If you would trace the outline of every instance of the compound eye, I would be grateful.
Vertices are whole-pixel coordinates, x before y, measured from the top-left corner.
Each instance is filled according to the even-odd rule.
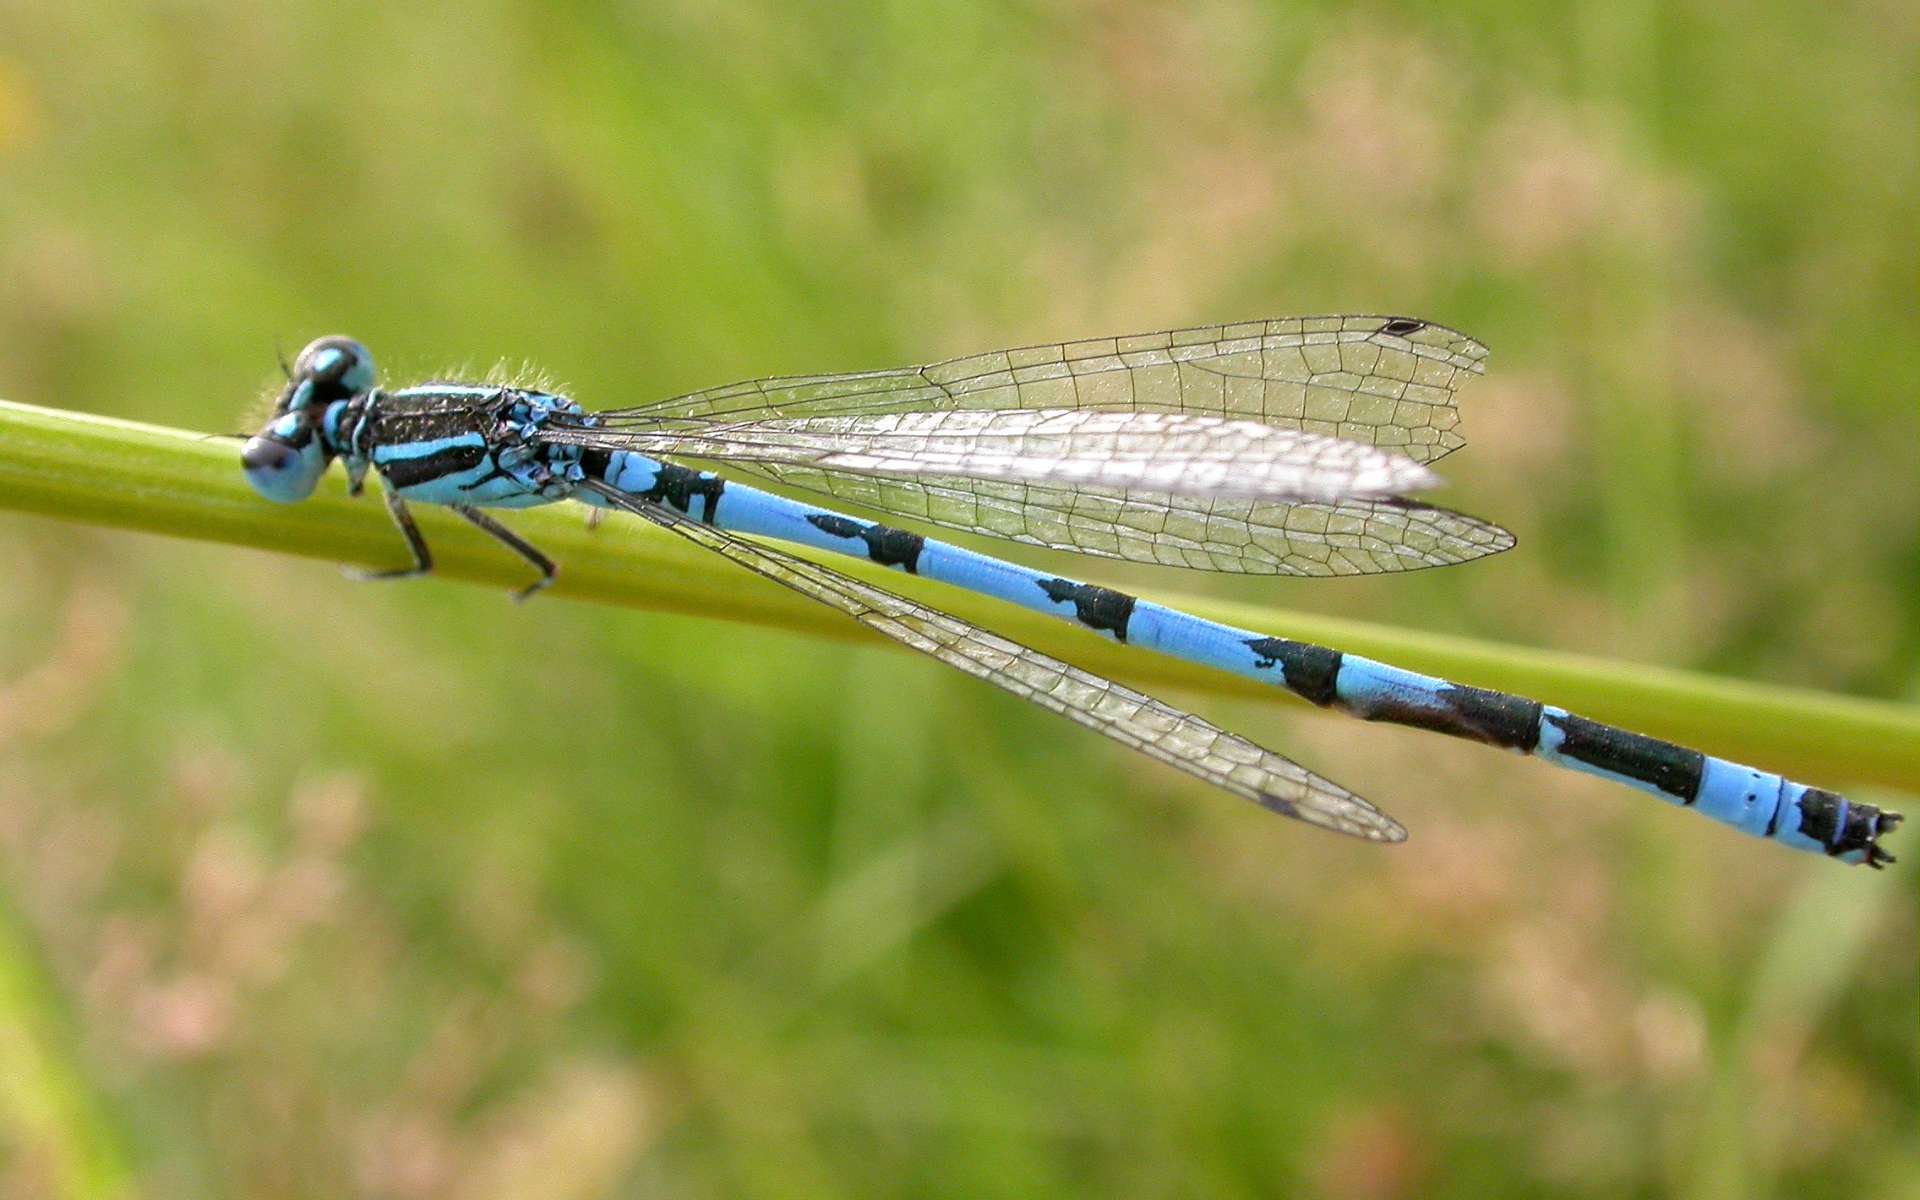
[[[307,383],[310,403],[325,403],[354,396],[371,388],[374,383],[374,370],[371,358],[365,347],[351,338],[335,335],[317,339],[306,346],[295,361],[293,376],[295,384]]]
[[[297,464],[301,456],[299,452],[285,443],[273,438],[256,435],[244,444],[241,455],[243,470],[250,476],[271,477],[285,472]]]

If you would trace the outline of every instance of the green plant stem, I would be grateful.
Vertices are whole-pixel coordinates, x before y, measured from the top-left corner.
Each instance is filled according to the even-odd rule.
[[[1764,686],[1660,668],[1529,649],[1223,601],[1155,592],[1157,600],[1231,624],[1347,650],[1468,683],[1532,696],[1593,717],[1829,785],[1873,783],[1920,789],[1920,708],[1771,685]],[[405,556],[380,504],[348,498],[337,470],[305,504],[278,507],[255,497],[239,475],[234,440],[0,401],[0,507],[96,525],[155,532],[365,566],[401,566]],[[612,521],[590,532],[576,507],[557,506],[513,514],[514,525],[563,565],[552,595],[852,639],[871,636],[837,614],[749,576],[715,556],[634,521]],[[1243,697],[1278,699],[1285,693],[1254,681],[1094,639],[1048,617],[948,588],[926,595],[944,608],[1086,667],[1141,683]],[[527,583],[526,567],[452,515],[428,509],[418,514],[442,576],[505,588]],[[914,589],[916,582],[856,561],[834,559],[835,567],[895,589]]]

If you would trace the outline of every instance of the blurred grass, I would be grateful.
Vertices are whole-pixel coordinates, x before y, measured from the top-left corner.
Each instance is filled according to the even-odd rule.
[[[11,994],[44,1072],[6,1071],[0,1194],[84,1194],[92,1146],[151,1196],[1028,1195],[1913,1195],[1920,1187],[1915,872],[1871,876],[1753,845],[1631,795],[1435,738],[1204,697],[1203,708],[1381,800],[1418,835],[1388,855],[1264,822],[928,666],[850,644],[579,605],[510,606],[476,588],[350,588],[331,567],[7,516],[0,545],[0,892],[47,985]],[[351,331],[396,379],[524,357],[601,407],[754,375],[892,365],[1003,344],[1271,313],[1394,308],[1468,328],[1495,347],[1489,375],[1462,398],[1471,448],[1446,463],[1452,502],[1516,528],[1519,550],[1461,571],[1325,583],[1176,579],[1211,604],[1285,609],[1895,702],[1920,700],[1920,410],[1915,409],[1920,22],[1899,6],[1667,6],[1127,4],[539,5],[493,0],[473,7],[7,4],[0,24],[0,396],[180,427],[235,430],[278,345]],[[1101,578],[1157,592],[1167,574],[1112,570]],[[1912,780],[1862,798],[1911,808]],[[1789,747],[1714,743],[1765,760]]]
[[[39,1178],[53,1195],[112,1199],[130,1194],[132,1181],[124,1142],[90,1083],[55,983],[46,978],[30,934],[15,927],[12,906],[0,904],[0,1081],[0,1115],[7,1131],[0,1144],[15,1167],[17,1180]]]

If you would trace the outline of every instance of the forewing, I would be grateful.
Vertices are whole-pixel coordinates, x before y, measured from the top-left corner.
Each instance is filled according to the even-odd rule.
[[[1179,412],[1225,416],[1375,445],[1427,464],[1462,446],[1454,394],[1465,378],[1482,372],[1486,347],[1459,332],[1412,318],[1381,316],[1324,316],[1287,318],[1016,348],[898,370],[778,378],[731,384],[640,407],[597,414],[606,424],[749,420],[950,410],[1058,409]]]
[[[1075,667],[952,616],[832,570],[638,500],[594,480],[586,484],[614,504],[720,554],[751,571],[849,615],[871,629],[1158,760],[1276,812],[1354,837],[1385,842],[1405,840],[1402,826],[1344,788],[1242,738],[1127,687]]]
[[[962,477],[981,480],[1124,488],[1172,495],[1280,500],[1323,500],[1401,495],[1437,483],[1431,471],[1411,459],[1363,443],[1210,414],[1062,409],[973,409],[701,423],[676,431],[593,427],[552,429],[542,434],[547,440],[632,450],[655,457],[670,456],[810,467],[859,475]]]

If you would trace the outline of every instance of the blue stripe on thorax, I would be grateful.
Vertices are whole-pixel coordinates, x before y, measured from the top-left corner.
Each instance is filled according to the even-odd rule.
[[[374,447],[370,456],[376,466],[402,461],[424,458],[451,449],[462,447],[485,448],[486,440],[478,432],[468,432],[455,436],[431,439],[383,443]]]

